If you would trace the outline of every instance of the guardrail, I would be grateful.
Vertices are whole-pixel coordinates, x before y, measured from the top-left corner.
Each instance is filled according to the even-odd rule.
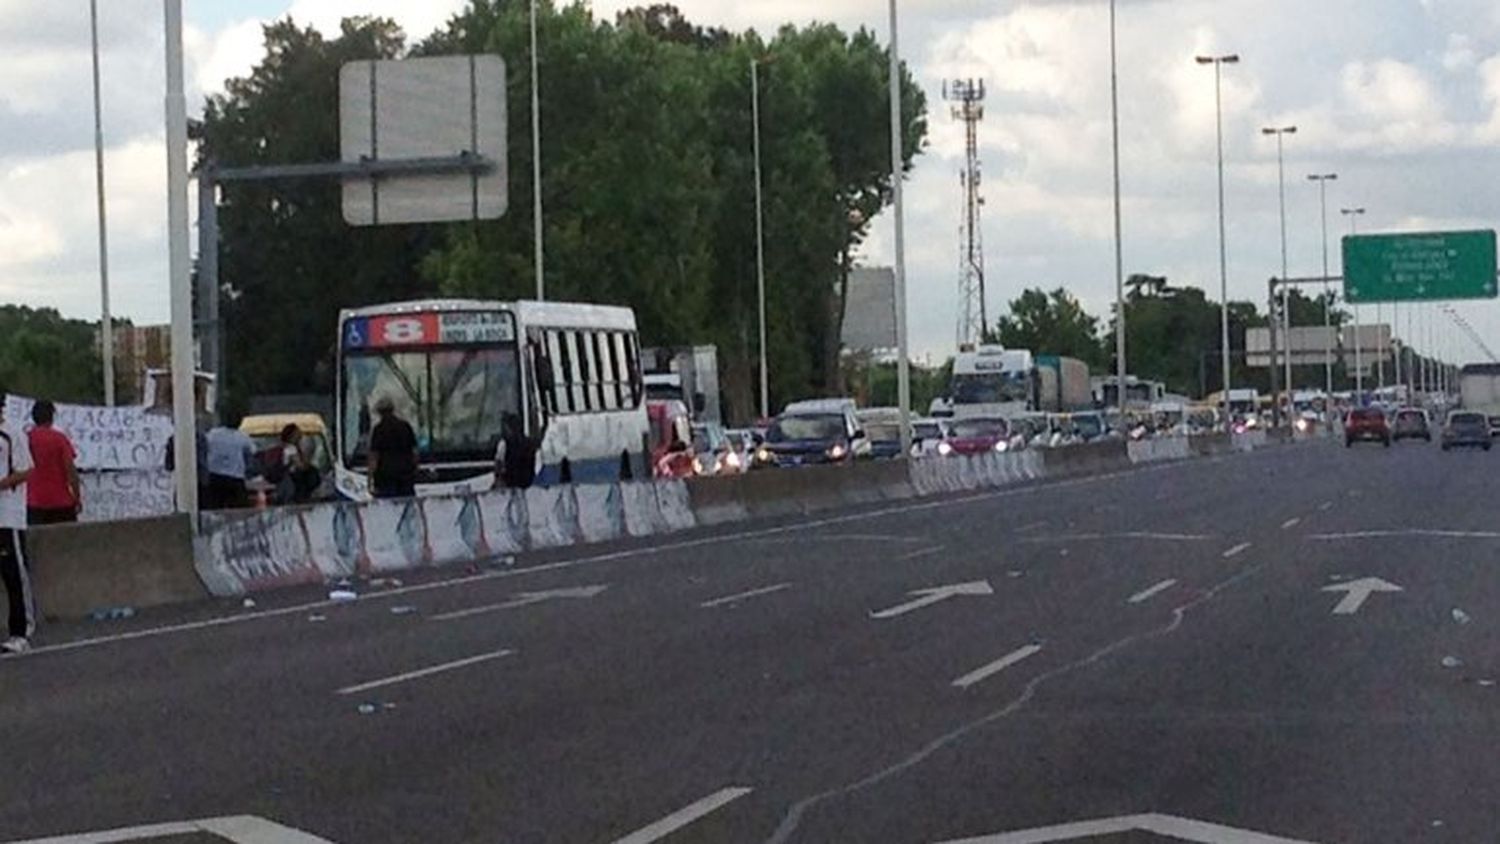
[[[307,585],[426,567],[491,561],[521,552],[647,536],[755,519],[798,516],[839,507],[1007,487],[1039,479],[1105,474],[1138,465],[1249,450],[1291,439],[1255,432],[1235,436],[1170,437],[1136,442],[1112,441],[1052,449],[756,472],[737,477],[502,490],[459,496],[367,503],[332,503],[267,510],[201,514],[195,535],[184,518],[39,529],[33,535],[41,608],[52,617],[77,617],[103,607],[157,605],[211,596],[226,597],[295,585]]]

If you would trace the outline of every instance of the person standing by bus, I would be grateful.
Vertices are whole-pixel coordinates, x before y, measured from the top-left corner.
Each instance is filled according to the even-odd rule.
[[[33,428],[27,434],[28,444],[34,465],[27,487],[28,524],[43,525],[77,522],[82,507],[80,478],[76,466],[77,451],[68,436],[54,427],[56,408],[53,402],[44,399],[36,401],[32,410]]]
[[[375,402],[375,410],[379,420],[370,433],[367,463],[372,492],[375,498],[405,498],[414,496],[417,473],[420,463],[417,439],[411,425],[396,414],[393,399],[383,395]]]
[[[502,422],[502,436],[497,446],[495,488],[527,489],[534,484],[536,475],[536,460],[539,449],[537,443],[525,434],[520,417],[512,413],[506,413]]]

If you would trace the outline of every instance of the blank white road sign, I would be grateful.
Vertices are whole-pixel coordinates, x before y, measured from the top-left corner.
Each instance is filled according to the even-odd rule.
[[[340,72],[341,159],[346,162],[452,158],[468,152],[491,159],[496,167],[484,173],[388,174],[376,178],[346,177],[343,186],[343,216],[351,226],[441,222],[500,218],[507,208],[508,172],[506,161],[506,69],[498,55],[486,54],[345,63]]]

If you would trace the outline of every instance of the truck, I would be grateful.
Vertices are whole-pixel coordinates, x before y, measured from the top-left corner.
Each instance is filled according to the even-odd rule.
[[[642,354],[643,381],[648,399],[660,401],[681,401],[688,407],[695,422],[722,423],[717,347],[712,345],[678,347],[646,348]]]
[[[952,378],[948,394],[932,401],[930,412],[934,417],[999,417],[1008,419],[1031,413],[1078,411],[1092,408],[1090,381],[1087,366],[1080,360],[1056,356],[1035,356],[1028,349],[1007,349],[995,344],[962,349],[954,358]]]
[[[1163,382],[1139,378],[1132,375],[1126,375],[1125,405],[1126,409],[1147,410],[1154,404],[1166,399],[1166,387]],[[1114,376],[1100,376],[1092,379],[1092,386],[1094,397],[1099,406],[1113,408],[1119,406],[1118,395],[1118,378]]]
[[[1034,382],[1035,395],[1032,409],[1037,412],[1068,413],[1094,409],[1094,401],[1088,365],[1077,359],[1052,355],[1041,355],[1036,357],[1036,376]]]
[[[1465,410],[1482,413],[1487,417],[1492,435],[1500,434],[1500,363],[1477,363],[1464,365],[1460,371],[1459,386],[1461,407]]]

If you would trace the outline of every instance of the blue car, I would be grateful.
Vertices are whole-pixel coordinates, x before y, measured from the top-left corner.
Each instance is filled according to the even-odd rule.
[[[1441,448],[1446,451],[1456,447],[1479,447],[1486,451],[1490,451],[1492,444],[1489,422],[1484,414],[1475,412],[1453,411],[1449,415],[1442,434]]]
[[[871,447],[862,430],[858,428],[852,413],[830,412],[787,414],[779,417],[767,432],[765,440],[756,452],[756,467],[793,467],[809,465],[843,464],[870,453]]]

